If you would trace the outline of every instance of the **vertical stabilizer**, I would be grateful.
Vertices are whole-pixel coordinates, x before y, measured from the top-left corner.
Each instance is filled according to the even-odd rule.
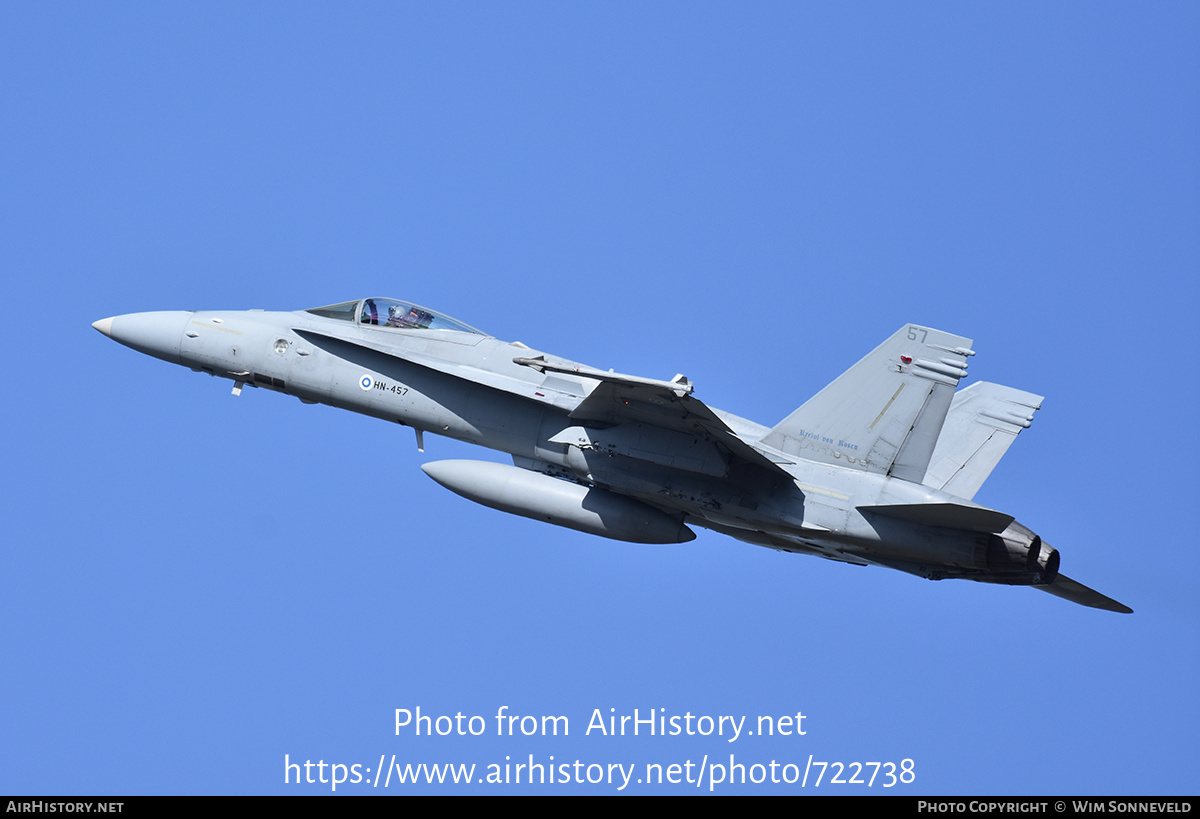
[[[955,395],[942,432],[934,452],[924,484],[968,500],[974,496],[1021,430],[1030,426],[1035,411],[1040,408],[1043,397],[1009,387],[987,382],[978,382],[960,391]]]
[[[972,340],[912,324],[906,325],[780,423],[762,439],[762,443],[801,458],[879,473],[915,482],[923,480],[959,380],[964,377]]]

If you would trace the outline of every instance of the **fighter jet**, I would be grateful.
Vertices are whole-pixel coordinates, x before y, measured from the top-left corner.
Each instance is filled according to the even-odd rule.
[[[142,353],[233,381],[233,395],[253,386],[411,426],[421,453],[426,431],[509,453],[513,464],[471,460],[434,461],[421,467],[433,480],[465,498],[499,510],[614,539],[642,543],[680,543],[696,537],[691,527],[706,528],[755,545],[852,564],[891,568],[934,580],[954,578],[1037,588],[1079,604],[1128,614],[1133,610],[1059,573],[1060,554],[1012,516],[971,501],[1020,431],[1029,427],[1043,397],[985,381],[957,390],[972,355],[971,339],[908,323],[773,428],[704,405],[683,374],[665,381],[597,369],[499,339],[434,310],[396,299],[368,298],[293,312],[143,312],[105,318],[92,325],[103,334]]]

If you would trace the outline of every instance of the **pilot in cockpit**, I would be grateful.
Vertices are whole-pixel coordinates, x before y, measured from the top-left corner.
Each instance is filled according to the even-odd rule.
[[[410,326],[415,323],[415,311],[410,308],[406,311],[406,306],[394,304],[388,307],[389,317],[387,321],[387,326],[400,327]]]
[[[415,329],[424,329],[429,327],[433,320],[432,314],[415,306],[401,303],[389,306],[387,326]]]

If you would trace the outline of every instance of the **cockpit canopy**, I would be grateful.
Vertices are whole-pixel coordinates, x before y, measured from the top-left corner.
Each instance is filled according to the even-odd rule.
[[[438,312],[404,301],[382,298],[368,298],[362,300],[346,302],[307,310],[306,312],[319,316],[353,322],[363,325],[400,329],[421,329],[444,330],[484,335],[481,331]]]

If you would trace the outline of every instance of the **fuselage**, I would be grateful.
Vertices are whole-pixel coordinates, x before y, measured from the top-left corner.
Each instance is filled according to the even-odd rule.
[[[761,440],[769,428],[721,411],[712,410],[736,436],[778,467],[740,460],[711,436],[664,428],[645,415],[622,424],[602,420],[582,423],[571,414],[596,386],[595,379],[569,372],[581,365],[495,338],[416,305],[408,316],[393,300],[370,299],[311,311],[183,311],[128,314],[95,323],[98,330],[141,352],[235,382],[234,393],[247,386],[293,395],[304,402],[326,404],[508,453],[516,466],[636,500],[683,523],[712,529],[745,541],[780,550],[814,554],[849,563],[884,565],[932,578],[959,576],[1004,583],[1045,583],[1048,566],[1038,538],[1015,522],[1002,531],[972,531],[864,511],[864,507],[957,505],[983,509],[940,490],[856,468],[806,460],[768,448]],[[513,361],[541,357],[557,369],[543,373]],[[627,540],[620,532],[596,531]]]

